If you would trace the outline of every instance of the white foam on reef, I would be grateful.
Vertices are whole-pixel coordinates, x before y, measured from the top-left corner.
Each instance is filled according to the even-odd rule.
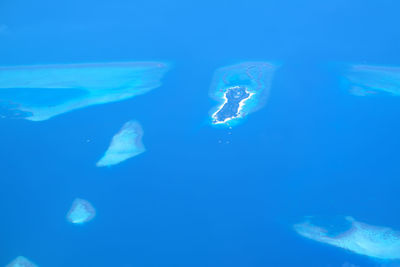
[[[113,136],[112,140],[110,145],[101,159],[95,164],[99,167],[115,165],[128,159],[136,156],[142,153],[146,150],[142,142],[143,132],[141,125],[136,121],[127,121],[123,126],[118,133]]]
[[[355,64],[350,66],[346,68],[343,79],[343,84],[346,89],[350,93],[357,96],[369,96],[379,94],[386,94],[398,96],[400,95],[400,67],[393,67],[373,65],[359,65]]]
[[[116,63],[72,64],[0,67],[0,104],[7,113],[3,117],[15,117],[35,121],[42,121],[67,112],[89,106],[124,100],[147,92],[161,85],[161,80],[168,68],[166,64],[159,62],[122,62]]]
[[[88,222],[94,218],[96,214],[95,210],[91,204],[86,200],[78,198],[76,198],[67,214],[67,220],[72,223],[77,224],[82,224]]]
[[[309,217],[301,223],[294,225],[295,231],[302,236],[319,242],[329,244],[362,255],[384,260],[396,260],[400,259],[400,232],[387,227],[375,226],[360,222],[351,217],[344,218],[351,223],[351,228],[344,232],[332,237],[327,234],[327,229],[314,225],[311,221],[313,217]]]
[[[22,256],[18,256],[17,258],[12,261],[12,262],[5,266],[8,267],[38,267],[38,266],[26,258]]]
[[[215,71],[210,88],[209,96],[220,104],[210,110],[210,114],[212,119],[211,124],[224,124],[228,125],[228,122],[232,122],[236,120],[241,119],[245,116],[262,108],[265,104],[269,96],[271,84],[275,71],[281,65],[268,62],[257,61],[253,62],[244,62],[220,68]],[[240,115],[229,119],[224,122],[219,122],[215,123],[215,115],[224,105],[227,101],[225,94],[229,88],[239,87],[241,86],[245,87],[247,92],[250,93],[250,97],[240,103]]]

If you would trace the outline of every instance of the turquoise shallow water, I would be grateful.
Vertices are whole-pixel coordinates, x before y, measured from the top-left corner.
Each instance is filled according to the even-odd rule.
[[[78,88],[49,94],[46,88],[35,88],[28,93],[9,85],[0,101],[0,117],[0,266],[5,266],[20,254],[40,266],[175,266],[283,266],[395,267],[398,262],[375,259],[300,236],[292,228],[307,216],[327,218],[318,223],[334,233],[346,230],[347,224],[333,218],[354,217],[358,222],[400,230],[400,219],[398,215],[399,175],[398,160],[399,140],[398,116],[400,112],[396,75],[392,73],[367,84],[360,80],[364,74],[348,79],[350,66],[381,66],[385,68],[400,66],[397,14],[399,4],[392,1],[257,1],[113,1],[45,1],[5,0],[0,2],[0,66],[126,62],[162,62],[170,67],[155,88],[137,96],[119,101],[82,107],[39,122],[19,119],[9,100],[54,105],[69,99],[83,98]],[[210,115],[220,103],[210,92],[217,69],[255,61],[280,63],[274,74],[265,104],[232,128],[210,126]],[[95,167],[124,123],[132,120],[141,123],[145,152],[112,167]],[[89,201],[95,210],[95,216],[87,224],[77,225],[68,222],[67,214],[76,198]],[[83,81],[76,72],[69,81]],[[16,81],[23,82],[24,77],[17,77]]]

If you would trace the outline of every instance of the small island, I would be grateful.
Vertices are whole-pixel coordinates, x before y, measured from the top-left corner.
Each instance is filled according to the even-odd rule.
[[[215,71],[211,84],[209,93],[210,97],[218,103],[216,107],[213,107],[209,115],[209,123],[214,126],[234,126],[240,124],[250,114],[260,109],[265,105],[269,95],[271,83],[275,70],[280,66],[266,62],[256,61],[254,62],[244,62],[220,68]]]
[[[225,102],[221,106],[212,116],[214,124],[220,124],[225,123],[231,120],[236,118],[241,117],[241,110],[246,101],[255,93],[248,92],[244,86],[236,86],[234,87],[228,88],[224,95]]]

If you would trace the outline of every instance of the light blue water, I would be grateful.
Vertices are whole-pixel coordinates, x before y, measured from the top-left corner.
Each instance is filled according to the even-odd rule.
[[[96,1],[88,0],[52,1],[0,0],[0,66],[46,64],[147,61],[171,62],[171,68],[162,80],[161,86],[145,94],[127,100],[79,109],[39,122],[4,118],[0,123],[0,266],[5,266],[20,254],[40,266],[72,267],[95,266],[133,267],[140,266],[240,267],[277,266],[393,266],[396,262],[381,261],[307,239],[296,234],[292,226],[305,216],[352,216],[361,222],[400,230],[399,201],[399,133],[400,97],[393,95],[354,96],[343,87],[343,67],[347,64],[365,64],[400,67],[398,13],[400,3],[393,1],[346,0],[326,1],[221,1]],[[281,62],[281,66],[275,73],[266,105],[232,129],[209,126],[209,113],[218,103],[208,96],[215,69],[248,61]],[[141,123],[146,152],[110,168],[97,168],[96,164],[124,123],[135,119]],[[96,217],[85,225],[72,225],[65,217],[75,198],[87,199],[96,208]]]

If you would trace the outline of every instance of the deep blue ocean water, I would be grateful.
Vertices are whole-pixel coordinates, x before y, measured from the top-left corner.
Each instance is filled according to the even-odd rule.
[[[132,267],[141,266],[186,267],[333,266],[379,266],[389,264],[300,237],[292,230],[292,224],[306,215],[350,215],[361,221],[400,230],[399,199],[399,133],[400,97],[359,97],[348,94],[340,85],[340,71],[331,63],[356,63],[400,66],[398,15],[400,4],[395,0],[277,1],[160,1],[94,1],[88,0],[52,1],[0,0],[0,66],[92,62],[137,61],[159,61],[171,63],[171,70],[165,75],[162,85],[148,93],[125,101],[93,106],[63,114],[42,122],[6,119],[0,121],[0,266],[4,266],[21,254],[40,266],[67,267],[99,266]],[[221,67],[246,61],[276,61],[282,64],[275,74],[267,104],[231,130],[212,127],[208,124],[209,110],[217,104],[208,96],[214,71]],[[132,119],[140,121],[144,131],[145,153],[111,168],[97,168],[95,164],[123,123]],[[72,225],[64,218],[76,196],[89,200],[98,211],[94,220],[84,225]]]

